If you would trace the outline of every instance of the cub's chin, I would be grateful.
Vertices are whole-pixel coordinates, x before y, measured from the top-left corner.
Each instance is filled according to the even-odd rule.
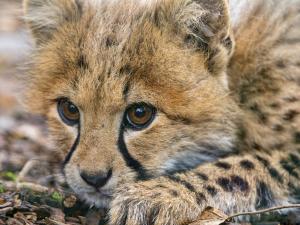
[[[85,202],[89,205],[94,206],[98,208],[108,208],[110,202],[112,198],[112,189],[108,190],[98,190],[96,189],[85,185],[77,184],[73,182],[68,181],[69,180],[67,177],[67,182],[72,189],[81,200]]]
[[[110,202],[112,198],[112,194],[115,187],[116,186],[112,180],[109,182],[103,187],[98,189],[87,184],[81,177],[79,173],[77,168],[75,168],[72,166],[66,166],[65,171],[64,169],[65,175],[65,177],[68,184],[80,199],[84,201],[88,204],[92,206],[94,206],[98,208],[108,208]]]
[[[93,192],[95,193],[86,193],[78,194],[81,200],[85,201],[88,205],[95,206],[97,208],[102,208],[106,209],[109,208],[109,204],[111,200],[112,197],[110,196],[102,195],[104,194],[97,192]]]

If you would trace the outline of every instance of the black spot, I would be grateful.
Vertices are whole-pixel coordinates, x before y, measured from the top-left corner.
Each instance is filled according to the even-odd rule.
[[[132,69],[130,65],[129,64],[125,64],[127,65],[122,66],[119,71],[120,74],[131,74],[132,73]]]
[[[274,124],[272,127],[273,130],[279,132],[283,131],[284,129],[284,127],[282,125],[278,124]]]
[[[178,197],[179,195],[179,193],[175,190],[170,190],[170,194],[174,197]]]
[[[289,182],[288,184],[289,190],[291,197],[298,201],[300,201],[300,188],[299,186],[295,186],[293,183]]]
[[[284,61],[283,60],[279,60],[276,62],[276,66],[282,69],[287,67],[286,66],[286,65]]]
[[[257,150],[261,150],[261,146],[255,142],[251,144],[252,148]]]
[[[265,113],[261,110],[257,104],[252,104],[254,105],[250,106],[250,110],[252,110],[258,117],[262,123],[266,123],[267,122],[267,118],[266,113]]]
[[[233,191],[233,187],[229,179],[227,178],[222,177],[217,179],[217,184],[221,186],[223,190],[227,192],[231,192]]]
[[[200,205],[204,202],[202,201],[206,201],[206,198],[204,194],[202,193],[197,192],[195,193],[196,197],[196,201],[198,205]]]
[[[152,199],[154,199],[162,195],[160,194],[162,193],[153,193],[151,196]]]
[[[167,187],[165,185],[159,184],[154,187],[156,188],[161,188],[166,189]]]
[[[256,167],[254,165],[251,161],[247,160],[243,160],[240,162],[240,166],[245,169],[250,170],[254,169]]]
[[[105,44],[108,49],[110,47],[118,44],[115,38],[111,36],[108,36],[106,39]]]
[[[278,102],[274,102],[270,104],[270,107],[276,109],[280,108],[280,104]]]
[[[79,0],[75,0],[75,3],[77,7],[78,13],[80,16],[80,18],[83,12],[83,8],[82,4]]]
[[[182,185],[190,191],[195,194],[196,198],[196,202],[201,205],[202,201],[206,200],[206,199],[203,193],[201,193],[197,192],[194,186],[185,180],[184,180],[179,177],[175,175],[168,175],[167,177],[171,180]]]
[[[205,188],[209,194],[213,197],[218,193],[217,189],[214,187],[209,185],[205,187]]]
[[[126,102],[126,98],[127,99],[130,87],[129,83],[127,82],[125,86],[124,85],[123,93],[123,97],[125,100]]]
[[[280,163],[283,169],[287,171],[290,175],[295,177],[298,178],[299,178],[299,176],[297,172],[295,171],[296,169],[297,168],[293,165],[289,164],[289,162],[288,161],[283,159],[283,160],[280,161]]]
[[[288,121],[292,121],[298,113],[297,111],[293,110],[289,110],[289,111],[285,113],[282,117],[283,119]]]
[[[128,207],[124,207],[123,211],[122,212],[119,216],[117,220],[117,223],[115,224],[123,224],[121,225],[127,224],[128,220],[127,222],[128,214]],[[130,203],[129,201],[125,201],[124,203],[123,201],[123,204],[128,206]]]
[[[290,161],[297,167],[300,168],[300,158],[295,154],[291,153],[290,155],[289,153],[289,157]]]
[[[101,216],[99,221],[98,224],[99,225],[104,225],[108,224],[109,218],[108,216]]]
[[[296,144],[300,144],[300,132],[295,132],[294,137],[295,142]]]
[[[190,191],[196,193],[196,190],[194,186],[188,182],[175,175],[170,175],[166,177],[170,178],[169,179],[184,186],[185,187]]]
[[[256,209],[262,209],[271,207],[274,203],[274,198],[273,194],[269,188],[266,184],[265,182],[261,181],[257,183],[256,188]]]
[[[255,155],[256,159],[260,162],[265,166],[268,167],[270,164],[268,160],[258,155]]]
[[[227,37],[227,38],[223,40],[223,44],[225,47],[229,52],[230,53],[232,49],[233,46],[232,41],[230,37]]]
[[[231,168],[231,165],[229,163],[225,162],[219,162],[215,163],[216,166],[220,168],[226,169],[227,170]]]
[[[198,176],[201,180],[208,181],[208,176],[202,173],[197,172],[196,174],[195,172],[196,176]]]
[[[86,58],[82,55],[80,55],[77,61],[78,68],[79,67],[83,69],[88,69],[89,67],[88,62],[87,64]]]
[[[233,186],[237,187],[243,192],[245,192],[249,191],[249,186],[248,182],[239,176],[234,175],[232,176],[231,177],[231,181]]]
[[[153,12],[153,18],[152,16],[153,20],[153,24],[154,23],[156,27],[160,27],[161,21],[160,14],[158,10],[155,10],[154,14]]]
[[[283,100],[287,102],[292,102],[290,103],[298,101],[298,98],[294,96],[287,96],[289,97],[284,97]]]
[[[270,174],[270,176],[281,183],[283,182],[282,177],[276,169],[272,167],[269,167],[268,170]]]
[[[148,215],[147,220],[148,220],[146,224],[151,225],[152,225],[156,224],[156,220],[160,210],[160,207],[157,205],[153,206],[152,206]]]

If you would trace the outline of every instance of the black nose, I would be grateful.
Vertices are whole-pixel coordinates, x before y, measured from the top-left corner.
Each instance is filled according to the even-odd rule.
[[[104,186],[108,181],[111,178],[112,174],[112,170],[110,169],[109,171],[105,172],[99,172],[95,174],[88,173],[84,171],[83,170],[80,174],[83,180],[88,184],[96,188],[100,188]]]

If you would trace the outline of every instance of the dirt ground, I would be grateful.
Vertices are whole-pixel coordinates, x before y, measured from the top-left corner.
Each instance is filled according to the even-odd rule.
[[[30,50],[31,44],[28,32],[27,33],[21,18],[22,13],[21,6],[21,0],[0,0],[0,225],[4,224],[13,225],[30,225],[34,224],[59,225],[69,224],[74,225],[84,224],[88,225],[105,224],[103,212],[81,202],[77,198],[67,186],[60,171],[60,166],[55,157],[55,153],[50,147],[47,140],[47,129],[43,118],[27,113],[22,106],[20,99],[22,99],[22,67]],[[282,218],[266,216],[264,220],[262,216],[260,221],[268,220],[277,222],[259,222],[255,224],[268,225],[277,225]],[[287,224],[292,218],[285,218],[283,224]]]

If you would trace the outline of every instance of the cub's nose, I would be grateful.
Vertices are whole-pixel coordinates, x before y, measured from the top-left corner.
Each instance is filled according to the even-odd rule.
[[[111,178],[112,174],[112,169],[110,169],[110,170],[106,172],[101,172],[103,171],[93,174],[91,174],[84,171],[81,171],[80,176],[81,174],[82,179],[88,184],[96,188],[100,188],[104,186],[108,181]]]

